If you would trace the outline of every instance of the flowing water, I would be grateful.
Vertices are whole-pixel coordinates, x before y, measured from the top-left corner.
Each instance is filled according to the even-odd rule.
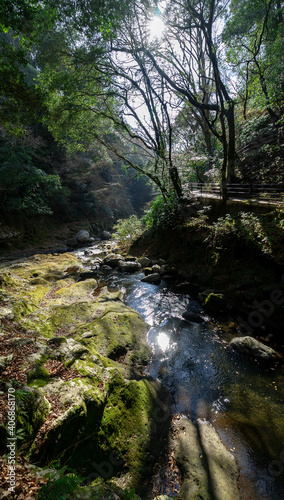
[[[264,366],[254,360],[238,354],[227,348],[229,341],[235,336],[227,329],[207,321],[203,323],[190,323],[182,318],[182,313],[186,310],[204,315],[198,302],[186,294],[179,293],[170,285],[164,282],[157,286],[141,282],[142,273],[124,274],[114,271],[109,272],[97,271],[101,281],[111,289],[123,289],[125,303],[139,312],[150,326],[148,340],[153,352],[153,357],[147,368],[148,375],[161,379],[172,395],[172,413],[183,413],[191,419],[204,419],[211,422],[219,434],[225,446],[235,454],[240,470],[240,492],[242,500],[284,500],[284,383],[284,365]],[[84,253],[78,252],[79,257],[83,257]]]

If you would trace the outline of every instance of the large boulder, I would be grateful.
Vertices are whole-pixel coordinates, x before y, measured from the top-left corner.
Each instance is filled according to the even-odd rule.
[[[206,298],[203,304],[205,310],[211,314],[219,314],[227,310],[227,304],[222,294],[210,293]]]
[[[103,231],[101,235],[101,239],[104,240],[110,240],[111,238],[111,233],[107,231]]]
[[[141,279],[142,282],[145,282],[153,284],[159,284],[161,281],[161,277],[159,273],[153,273],[146,276]]]
[[[90,237],[90,235],[88,231],[86,230],[81,230],[76,234],[76,238],[79,243],[84,243],[89,241]]]
[[[140,257],[142,258],[138,259],[138,262],[141,264],[142,268],[149,267],[152,265],[152,260],[147,257]]]
[[[141,265],[139,262],[135,261],[126,261],[120,260],[118,264],[118,268],[119,268],[121,272],[133,273],[138,271],[141,270]]]
[[[230,347],[239,352],[253,357],[265,361],[272,361],[279,358],[279,355],[270,347],[260,342],[254,338],[249,336],[243,337],[237,337],[232,340],[229,345]]]

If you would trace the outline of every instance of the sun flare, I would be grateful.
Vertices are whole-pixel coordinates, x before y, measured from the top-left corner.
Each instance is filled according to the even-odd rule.
[[[160,349],[164,352],[168,349],[169,349],[170,344],[170,340],[167,334],[163,332],[160,332],[157,337],[157,343]]]
[[[165,25],[161,18],[158,16],[154,16],[149,25],[150,32],[151,38],[161,38],[163,34],[165,27]]]

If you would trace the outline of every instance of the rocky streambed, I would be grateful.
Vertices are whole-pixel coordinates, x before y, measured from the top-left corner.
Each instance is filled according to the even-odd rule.
[[[153,261],[121,256],[113,243],[106,242],[75,253],[38,255],[10,262],[2,262],[0,271],[1,303],[0,311],[1,331],[1,452],[6,454],[10,436],[8,426],[8,390],[14,387],[17,398],[17,439],[19,456],[29,461],[18,465],[18,473],[26,466],[39,483],[46,483],[52,462],[74,469],[86,479],[68,498],[136,498],[133,489],[144,499],[179,497],[184,500],[196,498],[213,499],[252,498],[250,490],[254,484],[259,465],[252,434],[257,429],[255,440],[263,459],[264,482],[258,485],[258,498],[282,499],[281,446],[275,444],[281,437],[281,403],[275,390],[283,378],[282,368],[277,364],[264,367],[227,347],[233,338],[232,332],[224,330],[221,336],[219,327],[210,323],[208,315],[188,291],[176,286],[177,273],[175,267],[161,260]],[[7,476],[1,479],[2,494],[8,492]],[[18,483],[18,497],[27,498]],[[249,409],[258,413],[251,417],[245,413]],[[242,436],[247,434],[247,445],[243,445]],[[263,403],[265,399],[268,410],[266,417]],[[269,447],[265,436],[268,431],[270,436]],[[58,470],[53,476],[53,484],[58,478]],[[7,464],[4,460],[2,470],[7,472]],[[249,460],[249,446],[254,459]],[[248,465],[249,475],[243,472]],[[264,393],[258,393],[263,385]]]

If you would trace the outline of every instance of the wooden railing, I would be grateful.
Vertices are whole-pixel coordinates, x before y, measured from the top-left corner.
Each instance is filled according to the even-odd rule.
[[[247,199],[251,200],[254,199],[266,201],[284,201],[284,184],[278,184],[274,183],[268,184],[257,184],[249,183],[245,184],[237,183],[226,184],[228,199]],[[219,183],[188,183],[188,193],[193,193],[200,196],[222,197],[221,191],[221,187]]]

